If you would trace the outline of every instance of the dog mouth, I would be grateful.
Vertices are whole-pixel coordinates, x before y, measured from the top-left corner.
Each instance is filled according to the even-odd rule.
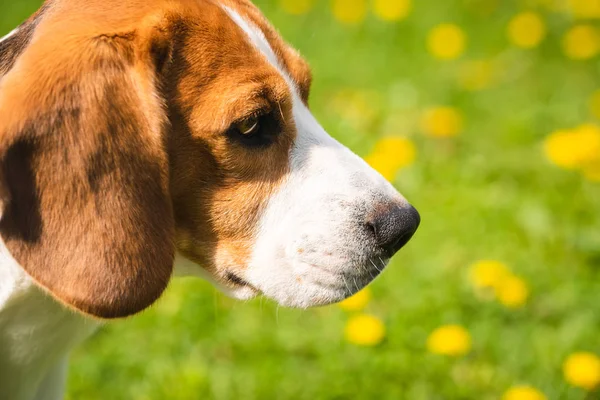
[[[375,257],[364,260],[353,260],[344,268],[337,270],[313,263],[296,260],[303,264],[302,271],[296,270],[295,278],[292,283],[291,277],[284,278],[284,284],[277,282],[273,286],[267,282],[266,287],[262,287],[260,282],[251,283],[248,279],[231,269],[226,269],[220,274],[220,278],[215,281],[216,286],[227,296],[240,300],[248,300],[263,295],[275,301],[283,306],[294,308],[305,308],[322,306],[338,302],[356,293],[376,279],[383,271],[389,262],[389,258]],[[262,288],[257,287],[257,283]]]
[[[228,270],[225,274],[225,278],[229,284],[230,284],[238,288],[247,288],[252,290],[257,293],[260,293],[260,290],[259,290],[254,286],[236,274]]]

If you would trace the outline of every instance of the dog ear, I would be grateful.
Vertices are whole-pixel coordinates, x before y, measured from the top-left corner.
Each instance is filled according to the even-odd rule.
[[[169,174],[165,132],[168,128],[166,115],[158,88],[161,77],[170,60],[170,42],[167,30],[153,26],[118,34],[67,35],[46,40],[42,37],[26,49],[11,71],[2,78],[0,89],[0,234],[12,256],[33,279],[59,301],[81,312],[100,318],[117,318],[132,315],[151,305],[164,292],[172,273],[174,253],[174,221],[169,189]]]

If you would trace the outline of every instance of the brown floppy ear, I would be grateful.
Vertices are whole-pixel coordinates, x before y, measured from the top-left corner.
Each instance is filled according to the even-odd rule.
[[[167,122],[158,88],[162,70],[169,61],[169,41],[164,30],[149,29],[115,34],[68,34],[47,39],[41,37],[26,50],[9,73],[2,79],[0,87],[0,186],[1,206],[0,235],[14,258],[35,281],[61,302],[83,313],[102,318],[117,318],[131,315],[149,307],[162,293],[170,280],[174,255],[174,222],[169,190],[169,170],[164,138]]]

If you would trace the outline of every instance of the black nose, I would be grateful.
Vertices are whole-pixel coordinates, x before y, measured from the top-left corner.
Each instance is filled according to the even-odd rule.
[[[412,237],[416,231],[420,223],[420,216],[417,210],[412,206],[400,206],[395,203],[390,203],[379,207],[369,215],[366,221],[366,227],[374,237],[378,246],[380,247],[391,257],[405,245]]]

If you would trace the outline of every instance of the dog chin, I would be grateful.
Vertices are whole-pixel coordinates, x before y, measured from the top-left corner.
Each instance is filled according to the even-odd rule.
[[[284,307],[305,309],[315,307],[324,306],[339,302],[352,295],[370,282],[359,282],[351,287],[345,284],[343,277],[339,276],[334,279],[319,279],[323,277],[318,274],[310,275],[299,275],[273,274],[270,280],[250,279],[249,282],[256,282],[256,286],[263,295]]]
[[[229,297],[234,299],[243,301],[252,299],[256,297],[261,294],[259,291],[254,288],[247,286],[234,287],[230,287],[223,285],[219,283],[211,282],[215,288],[225,295]]]
[[[243,278],[232,273],[225,273],[223,278],[218,278],[197,264],[178,254],[175,265],[175,276],[181,277],[192,276],[206,280],[214,286],[218,291],[231,298],[244,301],[263,295],[284,307],[305,309],[313,307],[324,306],[339,302],[351,296],[369,284],[378,274],[346,276],[342,273],[333,273],[321,268],[316,268],[310,264],[294,263],[296,267],[301,266],[299,273],[292,274],[273,271],[260,268],[248,268],[249,276]]]
[[[218,290],[225,295],[236,300],[249,300],[261,295],[274,301],[281,306],[289,308],[295,308],[304,309],[332,304],[340,301],[355,293],[344,287],[337,287],[315,283],[300,283],[294,280],[278,285],[272,286],[267,284],[262,287],[260,285],[254,286],[250,283],[240,279],[232,284],[225,284],[210,277],[204,277]]]

